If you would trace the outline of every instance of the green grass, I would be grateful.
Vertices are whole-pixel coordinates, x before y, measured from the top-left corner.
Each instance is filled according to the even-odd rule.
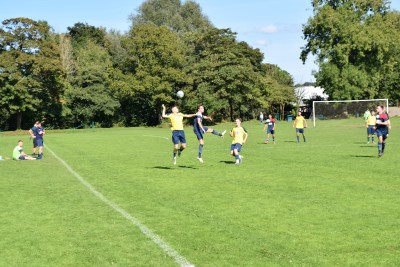
[[[223,139],[206,134],[203,165],[196,161],[198,143],[190,127],[186,131],[188,146],[176,166],[172,166],[172,146],[169,128],[121,128],[67,131],[48,131],[44,143],[97,190],[152,230],[188,261],[198,266],[400,266],[400,197],[400,184],[398,167],[400,146],[400,134],[396,126],[400,123],[400,119],[392,118],[392,128],[384,156],[378,159],[376,145],[366,144],[366,130],[361,120],[318,121],[316,128],[306,128],[307,143],[296,143],[295,132],[290,123],[279,121],[276,128],[277,144],[263,145],[265,133],[257,122],[243,122],[249,133],[248,143],[243,147],[244,162],[239,166],[234,165],[234,158],[229,155],[230,137]],[[42,161],[0,161],[0,212],[0,266],[176,266],[178,264],[128,220],[97,197],[46,150]],[[0,136],[0,155],[10,157],[18,139],[24,139],[25,152],[32,151],[28,136],[25,132],[6,133]],[[232,128],[234,124],[223,124],[212,127],[220,131]]]

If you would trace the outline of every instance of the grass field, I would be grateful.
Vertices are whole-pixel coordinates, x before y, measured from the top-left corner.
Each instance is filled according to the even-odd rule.
[[[243,165],[234,165],[234,158],[229,155],[230,137],[223,139],[210,135],[205,136],[204,165],[196,161],[198,143],[191,129],[187,128],[188,147],[179,159],[176,166],[172,165],[171,131],[167,128],[120,128],[66,131],[48,131],[45,140],[44,158],[40,161],[0,161],[0,198],[1,204],[0,223],[0,266],[175,266],[192,264],[196,266],[400,266],[400,176],[398,167],[400,158],[400,119],[392,118],[392,127],[384,156],[378,159],[376,145],[366,144],[366,131],[362,120],[319,121],[316,128],[306,128],[307,143],[297,143],[294,130],[289,122],[278,122],[276,129],[277,144],[263,145],[265,133],[256,121],[242,123],[249,133],[249,139],[242,151],[244,158]],[[18,139],[23,138],[25,151],[31,153],[31,145],[28,134],[20,132],[4,132],[0,138],[0,155],[10,157]],[[234,123],[213,126],[220,131],[232,128]]]

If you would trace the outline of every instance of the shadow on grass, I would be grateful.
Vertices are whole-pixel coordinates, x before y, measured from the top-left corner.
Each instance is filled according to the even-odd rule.
[[[375,156],[369,155],[350,155],[350,157],[359,158],[375,158]]]
[[[184,166],[186,165],[180,166],[181,165],[178,165],[169,167],[165,166],[158,166],[150,167],[154,169],[169,170],[173,170],[177,168],[193,169],[198,169],[197,167],[189,166]]]
[[[189,166],[178,166],[176,167],[187,169],[199,169],[197,167]]]
[[[232,161],[220,161],[220,163],[230,164],[234,164],[236,162]]]
[[[359,147],[366,148],[372,148],[376,149],[376,145],[362,145]]]
[[[288,141],[286,140],[283,142],[288,143],[297,143],[297,141],[292,140],[294,141]]]
[[[167,170],[171,170],[175,168],[170,167],[160,166],[155,166],[151,168],[158,169]]]

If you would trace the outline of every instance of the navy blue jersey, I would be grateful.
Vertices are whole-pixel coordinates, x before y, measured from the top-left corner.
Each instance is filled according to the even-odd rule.
[[[198,123],[198,118],[202,124],[203,116],[199,111],[194,118],[194,130],[200,132],[202,131],[200,125]]]
[[[378,121],[385,122],[389,120],[389,115],[386,113],[380,113],[382,114],[377,114],[376,116],[376,120]],[[379,130],[386,130],[388,129],[388,125],[376,124],[376,129]]]
[[[32,132],[36,138],[37,139],[43,139],[43,133],[40,133],[44,131],[43,127],[39,127],[33,126],[35,127],[31,128]]]

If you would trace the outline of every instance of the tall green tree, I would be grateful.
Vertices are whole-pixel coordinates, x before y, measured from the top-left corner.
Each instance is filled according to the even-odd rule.
[[[109,73],[112,63],[108,51],[104,48],[88,40],[85,45],[81,45],[75,50],[76,56],[76,62],[77,72],[74,78],[72,85],[66,93],[66,103],[73,116],[75,124],[87,124],[93,121],[100,123],[101,126],[112,126],[115,114],[120,105],[109,86]]]
[[[74,24],[75,25],[71,27],[67,27],[68,31],[68,35],[71,37],[72,43],[74,47],[83,45],[84,46],[88,40],[100,46],[105,47],[106,45],[106,32],[104,28],[101,28],[90,25],[86,23],[83,23],[79,22]]]
[[[295,101],[294,82],[292,76],[288,72],[281,69],[276,65],[270,64],[264,64],[263,66],[266,79],[268,86],[268,100],[271,106],[277,111],[281,114],[282,119],[285,114],[285,107],[290,103]]]
[[[186,41],[189,45],[191,49],[192,61],[186,69],[193,79],[191,99],[207,106],[209,112],[213,113],[218,120],[228,119],[233,121],[237,117],[253,117],[252,112],[262,105],[266,105],[261,91],[266,87],[261,70],[261,61],[263,57],[259,50],[252,49],[246,43],[238,43],[235,38],[235,34],[229,29],[221,29],[211,28],[206,31],[186,37]]]
[[[0,107],[11,115],[15,115],[16,119],[15,128],[21,129],[23,114],[35,114],[35,118],[29,119],[46,119],[46,113],[51,115],[54,119],[54,112],[61,110],[57,107],[59,100],[64,88],[63,75],[56,36],[51,33],[51,29],[46,22],[39,22],[26,18],[15,18],[2,21],[3,26],[0,30]],[[25,124],[30,125],[31,121]]]
[[[162,103],[174,103],[175,91],[184,90],[188,83],[188,78],[183,69],[186,62],[185,53],[185,46],[176,33],[163,26],[145,25],[140,25],[132,28],[127,39],[126,44],[127,50],[129,55],[128,62],[130,68],[128,72],[134,76],[134,81],[132,84],[131,91],[126,99],[127,102],[123,105],[129,110],[132,115],[130,125],[140,125],[144,124],[153,125],[157,125],[160,121],[161,110],[160,108]]]
[[[195,1],[189,0],[182,4],[181,0],[145,0],[138,9],[137,14],[133,14],[129,17],[132,22],[132,26],[143,24],[150,24],[158,26],[164,26],[173,31],[181,33],[198,31],[206,29],[212,26],[207,17],[203,15],[200,6]]]
[[[398,99],[399,75],[399,41],[400,16],[398,12],[390,10],[389,1],[383,0],[370,1],[360,0],[312,0],[314,15],[303,28],[304,37],[307,43],[302,49],[301,58],[304,63],[310,53],[316,56],[320,70],[315,75],[318,85],[323,87],[331,99],[348,99],[381,98],[386,97]]]

